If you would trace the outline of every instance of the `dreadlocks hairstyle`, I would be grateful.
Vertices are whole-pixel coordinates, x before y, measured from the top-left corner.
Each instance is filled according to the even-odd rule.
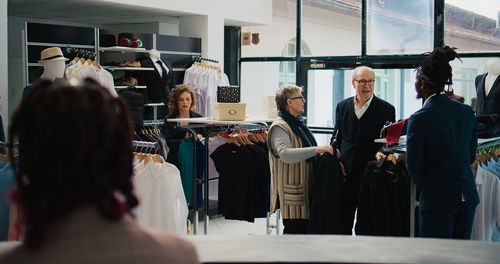
[[[9,143],[18,140],[18,164],[13,164],[15,169],[17,188],[14,199],[20,207],[21,217],[21,225],[25,234],[24,243],[31,248],[40,247],[54,223],[82,206],[95,206],[106,219],[119,220],[126,213],[131,214],[131,209],[138,205],[138,201],[132,191],[132,129],[130,119],[123,103],[119,98],[115,98],[103,87],[91,79],[87,79],[74,86],[65,81],[50,82],[44,81],[35,86],[31,93],[23,99],[13,118],[9,131]],[[11,143],[9,148],[13,162],[13,147]]]
[[[449,62],[457,58],[461,61],[456,52],[455,53],[456,48],[454,47],[445,46],[436,48],[431,52],[423,54],[427,56],[425,60],[421,63],[417,69],[417,77],[421,79],[425,84],[439,92],[443,91],[445,85],[452,85],[452,68]]]

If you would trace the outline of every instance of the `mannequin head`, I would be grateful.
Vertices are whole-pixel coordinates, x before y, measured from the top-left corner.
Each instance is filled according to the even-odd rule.
[[[149,51],[150,58],[154,61],[156,61],[160,59],[160,55],[159,51],[155,50],[157,49],[153,49]]]
[[[63,60],[54,60],[50,61],[41,61],[41,63],[44,69],[43,73],[40,78],[46,80],[54,81],[57,78],[62,78],[64,77],[65,67],[65,61]]]
[[[486,61],[487,69],[488,74],[493,75],[500,75],[500,59],[498,58],[491,58]]]
[[[64,57],[63,53],[59,47],[50,47],[52,48],[47,48],[41,51],[41,58],[39,62],[44,68],[44,72],[40,78],[45,80],[49,80],[53,81],[57,78],[64,78],[65,63],[68,59]]]

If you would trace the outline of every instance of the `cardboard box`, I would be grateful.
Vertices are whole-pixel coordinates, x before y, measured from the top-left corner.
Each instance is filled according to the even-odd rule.
[[[226,121],[240,121],[245,120],[246,114],[246,103],[240,103],[242,102],[238,103],[215,103],[214,108],[214,118],[215,120]]]

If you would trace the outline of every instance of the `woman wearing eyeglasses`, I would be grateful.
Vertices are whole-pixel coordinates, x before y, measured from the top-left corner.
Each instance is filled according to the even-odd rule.
[[[275,99],[278,110],[278,116],[269,129],[268,139],[269,138],[270,163],[272,179],[271,190],[271,212],[278,208],[278,203],[282,215],[285,234],[305,234],[307,230],[307,223],[309,215],[308,188],[309,180],[312,172],[315,155],[327,152],[333,155],[333,149],[330,145],[322,146],[317,146],[317,142],[311,132],[304,123],[301,115],[304,111],[305,98],[302,95],[302,89],[294,85],[286,85],[277,90]]]
[[[345,168],[347,175],[346,188],[342,188],[342,205],[340,219],[342,227],[342,234],[351,234],[353,225],[354,217],[357,206],[358,193],[362,175],[369,161],[373,160],[376,153],[382,145],[374,143],[375,138],[379,138],[381,129],[387,121],[395,122],[395,107],[374,95],[375,77],[375,72],[371,67],[361,66],[353,70],[352,77],[352,84],[356,94],[338,103],[336,110],[335,127],[331,143],[336,142],[334,146],[340,150],[340,156]]]

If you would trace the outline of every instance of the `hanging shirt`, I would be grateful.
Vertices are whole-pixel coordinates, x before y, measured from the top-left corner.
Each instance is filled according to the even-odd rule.
[[[160,163],[152,161],[146,162],[134,159],[134,185],[140,200],[140,205],[136,208],[137,218],[139,225],[150,228],[157,228],[182,234],[187,234],[187,229],[186,221],[188,216],[188,209],[180,179],[180,172],[175,166],[166,162]]]
[[[478,166],[475,180],[481,202],[477,205],[472,229],[471,239],[476,240],[483,240],[490,241],[497,227],[500,226],[500,180],[498,176],[485,169],[485,165],[482,164]]]
[[[10,210],[10,202],[7,200],[9,191],[13,189],[15,185],[15,178],[14,173],[10,164],[0,160],[0,241],[7,241],[8,237]]]

